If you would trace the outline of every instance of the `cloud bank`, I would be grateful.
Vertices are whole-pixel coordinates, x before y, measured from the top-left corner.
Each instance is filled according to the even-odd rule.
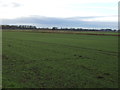
[[[105,21],[107,22],[101,21],[95,21],[94,18],[98,18],[100,17],[100,18],[103,16],[94,17],[79,17],[63,18],[48,17],[40,16],[32,16],[28,17],[24,17],[13,19],[4,19],[2,20],[2,24],[13,24],[17,25],[21,24],[30,25],[36,25],[38,27],[55,27],[53,26],[60,27],[69,27],[84,28],[106,28],[117,29],[118,27],[117,22],[111,21]],[[89,19],[93,19],[93,21],[89,21]]]

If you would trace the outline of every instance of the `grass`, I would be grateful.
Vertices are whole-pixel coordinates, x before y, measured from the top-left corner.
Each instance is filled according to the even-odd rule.
[[[6,31],[8,32],[3,32],[3,51],[2,55],[3,59],[2,65],[3,63],[3,88],[30,88],[28,87],[35,88],[117,88],[118,86],[118,37],[116,36],[103,36],[87,35],[69,34],[47,33],[22,32],[10,32]]]

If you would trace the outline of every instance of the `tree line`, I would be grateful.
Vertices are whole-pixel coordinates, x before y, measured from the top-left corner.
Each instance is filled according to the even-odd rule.
[[[36,26],[28,25],[1,25],[1,28],[4,29],[37,29]]]
[[[29,29],[34,30],[65,30],[68,31],[66,30],[73,31],[116,31],[118,30],[106,29],[98,29],[100,30],[96,29],[90,29],[76,28],[60,28],[56,27],[48,28],[37,28],[36,26],[28,25],[0,25],[0,26],[4,31],[5,29],[9,30],[7,29],[12,30],[18,29],[19,30],[25,30],[23,29],[27,30],[31,30]],[[118,31],[120,31],[119,29]]]

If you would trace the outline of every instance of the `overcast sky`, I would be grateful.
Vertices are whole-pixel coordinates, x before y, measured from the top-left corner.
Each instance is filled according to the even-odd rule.
[[[36,25],[39,27],[51,27],[55,26],[60,27],[75,27],[94,28],[117,28],[118,14],[118,1],[120,0],[0,0],[0,20],[2,20],[2,24],[19,24]]]

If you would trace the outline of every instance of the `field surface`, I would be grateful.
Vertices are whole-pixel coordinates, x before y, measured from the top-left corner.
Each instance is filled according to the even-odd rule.
[[[3,32],[2,37],[3,35],[3,50],[2,55],[3,61],[2,59],[3,69],[3,88],[30,88],[28,87],[35,88],[117,88],[118,86],[118,37],[116,36],[107,36],[89,35],[69,34],[61,33],[63,34],[55,33],[50,33],[18,32],[10,32],[6,31],[8,32]]]

